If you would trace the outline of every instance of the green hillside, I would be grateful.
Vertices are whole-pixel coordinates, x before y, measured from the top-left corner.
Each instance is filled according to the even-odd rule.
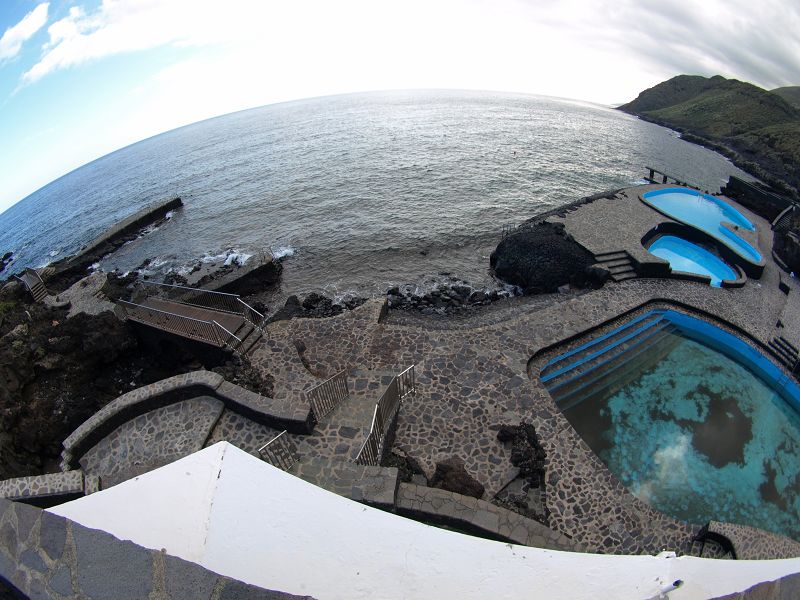
[[[800,86],[788,86],[786,87],[778,88],[771,90],[772,93],[780,96],[790,104],[796,108],[800,109]]]
[[[780,88],[780,93],[773,93],[748,83],[716,76],[709,78],[698,76],[680,75],[644,91],[635,100],[618,108],[642,118],[680,131],[693,141],[700,142],[721,151],[732,159],[738,166],[794,195],[800,186],[800,110],[789,102],[794,90],[800,91],[800,87]]]

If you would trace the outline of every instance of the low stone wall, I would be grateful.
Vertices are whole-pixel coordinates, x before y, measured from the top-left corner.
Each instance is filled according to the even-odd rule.
[[[282,592],[266,590],[214,573],[196,564],[116,538],[109,533],[88,528],[64,518],[33,507],[0,499],[0,595],[4,596],[4,582],[8,582],[13,590],[25,597],[64,600],[114,598],[120,600],[160,599],[183,600],[214,600],[255,599],[286,600],[306,598]]]
[[[436,488],[432,488],[408,483],[401,483],[398,490],[396,505],[398,513],[425,522],[436,522],[479,534],[500,541],[541,548],[566,551],[585,552],[585,548],[576,542],[536,521],[482,500]]]
[[[290,402],[285,399],[271,399],[252,392],[226,381],[221,375],[208,371],[195,371],[162,380],[133,390],[115,399],[98,411],[64,440],[61,465],[63,471],[74,469],[82,455],[117,427],[129,420],[144,413],[188,398],[209,395],[221,400],[227,407],[257,422],[273,427],[299,433],[307,433],[311,428],[312,419],[309,405]]]
[[[51,504],[55,502],[63,502],[76,497],[90,494],[99,489],[99,479],[95,477],[86,478],[81,470],[72,470],[70,471],[17,478],[0,481],[0,498],[36,503],[37,502]]]
[[[787,537],[772,533],[750,526],[711,521],[707,529],[708,533],[726,538],[730,542],[737,559],[743,560],[758,559],[775,559],[794,558],[800,556],[800,543]]]

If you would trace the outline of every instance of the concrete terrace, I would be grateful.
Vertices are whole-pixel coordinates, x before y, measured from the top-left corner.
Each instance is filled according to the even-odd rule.
[[[717,289],[700,282],[634,277],[589,291],[509,299],[457,319],[388,311],[380,299],[333,318],[280,320],[264,327],[264,337],[249,354],[253,367],[275,378],[274,398],[262,398],[245,391],[222,393],[227,383],[196,375],[203,389],[169,402],[143,403],[139,412],[124,413],[127,420],[112,419],[110,408],[103,435],[90,435],[92,428],[83,426],[72,436],[87,441],[74,456],[66,449],[65,469],[83,468],[87,476],[99,476],[104,488],[223,440],[252,454],[291,422],[289,434],[300,456],[291,471],[332,491],[404,514],[440,514],[448,520],[472,510],[466,521],[479,529],[484,522],[505,523],[505,533],[495,539],[515,539],[555,547],[618,554],[655,554],[665,549],[692,554],[692,539],[705,523],[687,524],[666,516],[634,497],[607,469],[569,424],[537,377],[539,366],[558,348],[578,344],[586,332],[601,330],[622,317],[656,306],[674,306],[744,337],[766,353],[777,336],[800,348],[800,328],[796,327],[800,287],[772,261],[770,223],[737,206],[758,228],[758,245],[767,262],[761,280],[748,280],[742,288]],[[439,461],[454,457],[462,460],[468,473],[486,488],[482,500],[463,500],[417,484],[398,484],[396,469],[357,469],[352,462],[368,430],[374,404],[393,374],[416,364],[416,392],[400,406],[393,449],[418,462],[429,481]],[[547,219],[563,222],[568,233],[594,254],[627,251],[635,267],[650,262],[663,267],[663,261],[649,255],[641,245],[642,235],[667,219],[638,200],[638,193],[651,187],[632,188]],[[511,448],[496,439],[500,425],[516,425],[524,420],[534,425],[547,455],[546,504],[550,511],[549,530],[529,519],[519,522],[491,504],[520,473],[511,463]],[[350,397],[314,427],[305,428],[307,407],[304,391],[343,370],[348,373]],[[741,532],[739,557],[768,558],[800,556],[800,544],[773,534],[733,528],[731,537]],[[140,402],[142,395],[137,389],[125,405]],[[156,384],[159,393],[171,385]]]

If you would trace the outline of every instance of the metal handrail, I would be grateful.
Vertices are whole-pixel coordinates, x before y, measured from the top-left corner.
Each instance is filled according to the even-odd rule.
[[[136,320],[145,324],[156,324],[167,331],[216,345],[220,347],[226,347],[238,353],[242,340],[229,330],[215,320],[207,321],[126,301],[120,300],[117,304],[121,307],[126,317]],[[129,306],[138,311],[144,311],[148,313],[162,315],[162,319],[145,320],[128,310]],[[194,324],[192,328],[186,327],[188,323]]]
[[[147,285],[154,286],[165,290],[183,292],[183,296],[167,295],[170,300],[183,304],[216,310],[241,316],[257,328],[261,329],[265,320],[265,316],[244,302],[239,295],[173,284],[169,284],[147,281],[141,281]]]
[[[376,404],[372,422],[369,432],[356,458],[355,463],[365,465],[377,465],[380,461],[386,434],[404,398],[410,394],[416,393],[414,364],[397,375],[393,377],[386,389]]]
[[[344,369],[327,380],[304,392],[310,403],[312,412],[315,418],[318,422],[328,414],[345,398],[349,396],[348,384],[345,370]]]
[[[264,461],[276,467],[286,471],[297,461],[297,449],[295,443],[288,435],[286,429],[258,449],[258,453]]]
[[[236,298],[240,298],[238,295],[199,288],[174,284],[169,284],[161,282],[155,282],[147,280],[142,280],[138,283],[166,288],[179,289],[195,292],[200,292],[224,296],[228,296]]]

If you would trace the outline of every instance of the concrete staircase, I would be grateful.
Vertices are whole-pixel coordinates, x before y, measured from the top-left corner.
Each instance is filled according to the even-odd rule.
[[[22,275],[17,277],[27,288],[35,302],[41,302],[49,293],[39,273],[35,269],[26,268]]]
[[[767,343],[773,354],[784,366],[790,370],[795,368],[800,357],[800,352],[797,347],[780,335],[776,335]]]
[[[618,282],[637,277],[637,275],[632,257],[625,251],[613,251],[596,254],[594,256],[596,263],[609,271],[613,280]]]

